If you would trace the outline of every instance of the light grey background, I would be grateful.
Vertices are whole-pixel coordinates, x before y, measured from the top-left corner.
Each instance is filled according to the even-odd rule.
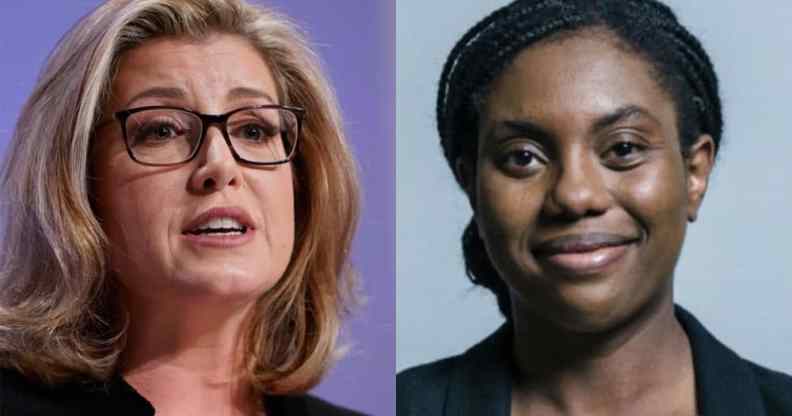
[[[691,226],[676,273],[676,301],[693,312],[719,339],[744,357],[792,374],[792,266],[792,185],[788,182],[792,173],[792,104],[792,7],[789,0],[668,0],[683,23],[700,38],[714,61],[720,80],[725,113],[724,146],[698,221]],[[474,289],[464,274],[460,234],[472,214],[462,193],[456,186],[440,150],[434,110],[438,80],[443,63],[454,42],[473,24],[506,1],[453,1],[398,0],[397,9],[397,370],[462,352],[496,328],[502,321],[493,296],[482,289]]]

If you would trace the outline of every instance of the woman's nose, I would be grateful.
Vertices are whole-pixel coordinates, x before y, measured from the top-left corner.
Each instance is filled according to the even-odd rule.
[[[564,161],[558,164],[554,182],[550,183],[551,188],[547,194],[545,206],[545,214],[551,217],[573,220],[588,216],[595,216],[603,214],[610,206],[612,202],[612,197],[605,181],[599,161],[587,155],[580,154],[566,157]]]
[[[233,153],[218,126],[210,126],[207,131],[196,158],[198,165],[191,178],[191,188],[198,192],[218,192],[228,186],[235,187],[241,185],[241,167],[235,158]]]

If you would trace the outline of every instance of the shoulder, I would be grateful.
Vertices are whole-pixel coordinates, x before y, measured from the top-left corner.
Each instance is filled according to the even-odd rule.
[[[365,414],[335,405],[315,396],[309,395],[291,395],[289,396],[277,396],[269,398],[271,404],[270,407],[276,414],[284,414],[298,416],[312,416],[316,415],[327,416],[361,416]]]
[[[64,402],[71,400],[71,392],[58,388],[50,387],[27,378],[17,371],[3,367],[0,371],[0,409],[2,409],[2,415],[17,415],[23,409],[29,410],[32,414],[45,414],[47,410],[59,409]]]
[[[697,390],[702,407],[715,414],[741,414],[792,415],[792,376],[766,368],[742,357],[719,341],[689,312],[677,305],[675,312],[678,319],[687,333],[691,345],[696,376]]]
[[[404,370],[397,375],[397,415],[425,415],[440,414],[452,375],[462,356],[454,356]]]
[[[509,363],[511,347],[511,324],[507,321],[497,330],[462,354],[404,370],[397,375],[397,415],[428,416],[447,414],[457,414],[464,409],[473,414],[493,414],[493,409],[509,401],[510,390],[508,386],[510,369]]]
[[[81,416],[114,414],[120,416],[125,415],[146,416],[155,414],[153,407],[130,387],[116,379],[106,382],[95,381],[71,382],[55,385],[48,385],[26,377],[14,369],[2,368],[0,372],[0,416],[31,416],[42,415]]]
[[[31,415],[56,414],[54,412],[65,411],[69,415],[68,410],[77,398],[73,396],[70,389],[55,388],[30,380],[15,370],[6,368],[1,368],[0,373],[0,415]]]
[[[749,361],[746,361],[749,367],[753,372],[759,387],[762,398],[767,410],[768,414],[792,414],[792,377],[786,374],[763,367]]]

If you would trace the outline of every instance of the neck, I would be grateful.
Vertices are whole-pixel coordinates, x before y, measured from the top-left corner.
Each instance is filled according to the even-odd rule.
[[[676,409],[695,410],[695,387],[691,352],[687,336],[674,315],[673,303],[670,296],[646,308],[627,322],[603,333],[574,333],[523,312],[515,319],[514,358],[518,370],[513,391],[513,414],[552,414],[550,410],[568,415],[581,414],[651,414],[641,409],[666,409],[664,414],[676,414],[668,411]]]
[[[247,415],[256,414],[254,410],[260,408],[251,388],[241,378],[238,340],[252,304],[224,304],[209,300],[195,299],[168,300],[142,299],[128,296],[124,299],[129,313],[130,323],[127,333],[127,344],[121,360],[121,375],[156,408],[157,415],[198,414]]]

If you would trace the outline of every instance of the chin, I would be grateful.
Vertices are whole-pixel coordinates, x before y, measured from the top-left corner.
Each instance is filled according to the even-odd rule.
[[[280,275],[274,275],[262,273],[261,269],[256,270],[250,269],[242,269],[224,265],[219,267],[213,267],[197,268],[197,270],[181,270],[174,275],[173,280],[175,285],[181,287],[181,292],[197,296],[217,296],[227,298],[238,298],[243,299],[256,298],[270,289],[278,282]]]
[[[608,332],[621,326],[624,322],[629,320],[630,314],[620,310],[607,308],[601,309],[588,308],[584,310],[569,308],[568,312],[555,316],[556,324],[565,330],[569,332],[585,334],[598,334]]]
[[[535,296],[541,291],[532,291],[530,295],[518,300],[512,291],[512,301],[517,315],[527,313],[561,330],[572,333],[589,334],[603,333],[617,328],[629,320],[641,308],[634,303],[637,299],[633,296],[621,296],[611,287],[597,285],[595,286],[575,286],[559,288],[554,293],[539,297]]]

